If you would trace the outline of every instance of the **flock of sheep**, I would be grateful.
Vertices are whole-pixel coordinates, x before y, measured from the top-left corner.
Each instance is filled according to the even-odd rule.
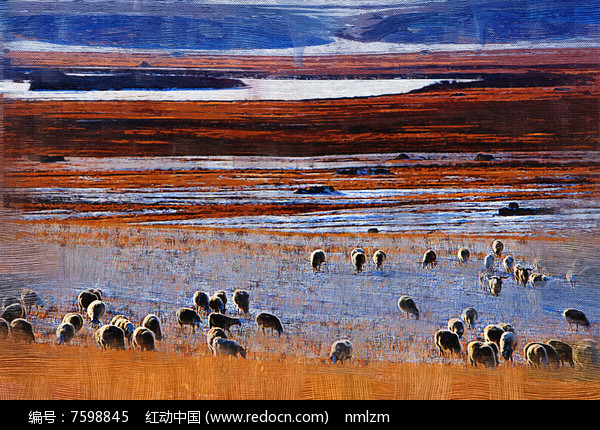
[[[600,362],[597,342],[591,339],[586,339],[571,345],[556,339],[551,339],[545,342],[528,342],[523,349],[523,356],[529,365],[537,367],[555,367],[567,363],[573,366],[578,363],[581,367],[599,366]],[[479,272],[479,282],[493,296],[499,296],[502,290],[502,281],[513,274],[516,283],[525,287],[529,283],[533,287],[544,286],[550,277],[514,263],[514,258],[509,255],[502,257],[504,245],[500,240],[494,240],[491,246],[492,252],[484,258],[484,271]],[[518,343],[518,337],[513,327],[509,324],[488,324],[483,331],[483,337],[469,342],[466,346],[467,362],[473,366],[481,364],[487,367],[495,367],[499,365],[499,357],[511,362]],[[478,319],[478,313],[476,309],[469,307],[462,311],[460,318],[450,318],[446,327],[435,332],[433,342],[443,358],[448,353],[460,356],[464,354],[461,343],[465,330],[473,328]],[[332,345],[330,356],[333,362],[346,360],[352,357],[352,342],[343,338]],[[573,308],[564,309],[563,316],[570,328],[582,326],[586,330],[590,328],[590,323],[584,312]],[[404,315],[409,318],[419,319],[419,310],[413,298],[403,294],[398,300],[397,306]],[[360,248],[356,248],[351,251],[350,257],[356,273],[360,273],[367,261],[366,252]],[[326,254],[321,248],[312,252],[310,260],[313,271],[318,272],[326,261]],[[433,268],[437,266],[437,255],[434,250],[428,249],[424,254],[420,264],[422,268]],[[387,258],[385,251],[378,250],[371,256],[377,270],[382,270],[383,264]],[[470,250],[460,247],[457,254],[459,264],[466,265],[470,258]],[[506,274],[499,275],[498,262],[499,259]]]
[[[57,344],[69,343],[82,328],[86,319],[94,330],[94,339],[98,347],[124,349],[127,344],[138,350],[151,351],[156,349],[156,342],[163,340],[162,323],[158,316],[152,313],[145,316],[137,328],[126,315],[116,315],[106,324],[101,323],[107,314],[107,306],[101,290],[91,288],[80,292],[77,298],[78,312],[72,311],[65,314],[55,330]],[[213,355],[227,355],[245,358],[248,350],[231,337],[231,327],[242,325],[240,318],[226,314],[227,296],[225,291],[219,290],[211,295],[202,291],[195,291],[190,306],[177,309],[174,314],[181,330],[190,325],[192,333],[203,325],[201,317],[206,317],[208,329],[206,336],[207,345]],[[545,342],[531,342],[523,347],[523,357],[530,366],[557,366],[566,363],[572,365],[595,366],[600,363],[597,343],[589,338],[571,345],[556,339],[551,339]],[[474,366],[497,367],[501,356],[506,361],[511,361],[518,344],[518,337],[511,324],[490,324],[483,329],[483,336],[466,344],[467,362]],[[525,286],[529,283],[534,287],[547,280],[545,276],[515,263],[511,256],[501,257],[504,247],[501,241],[495,240],[492,245],[492,253],[484,258],[485,271],[479,273],[480,283],[494,296],[499,296],[502,289],[502,281],[512,274],[518,284]],[[0,341],[10,336],[17,341],[36,342],[33,327],[26,317],[33,307],[40,307],[44,303],[33,290],[23,290],[20,298],[4,298],[0,324]],[[472,330],[479,319],[477,309],[469,307],[463,310],[460,318],[450,318],[446,327],[434,332],[433,343],[443,358],[447,353],[460,356],[465,354],[460,343],[466,330]],[[343,363],[352,358],[354,344],[348,339],[339,339],[332,343],[328,358],[334,363]],[[258,328],[264,332],[266,328],[280,337],[283,332],[283,325],[278,317],[266,312],[259,312],[254,319]],[[589,329],[590,322],[582,311],[570,307],[562,313],[570,327]],[[408,318],[419,319],[419,310],[414,298],[403,294],[397,301],[398,309]],[[250,294],[246,290],[238,289],[233,292],[233,300],[239,313],[248,315],[250,307]],[[356,247],[349,255],[356,273],[362,272],[367,260],[365,250]],[[310,254],[310,263],[314,272],[319,272],[326,261],[326,252],[319,248]],[[434,268],[437,264],[437,254],[430,248],[424,253],[420,266]],[[382,270],[387,257],[383,250],[376,250],[371,258],[377,270]],[[463,265],[469,261],[470,252],[462,247],[458,252],[458,262]],[[496,260],[500,260],[506,274],[499,275]]]

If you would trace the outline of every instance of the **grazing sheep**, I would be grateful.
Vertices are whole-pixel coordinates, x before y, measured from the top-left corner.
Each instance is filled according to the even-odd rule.
[[[524,355],[527,359],[527,363],[534,366],[539,367],[543,365],[544,367],[551,366],[555,368],[559,368],[560,364],[560,360],[559,356],[557,352],[553,347],[548,344],[539,342],[530,342],[524,346]],[[529,351],[533,348],[539,346],[543,348],[545,352],[545,360],[544,355],[538,352],[532,353],[532,360],[529,359],[530,352]]]
[[[265,332],[265,328],[269,328],[273,331],[277,331],[279,337],[282,335],[283,329],[282,325],[279,319],[275,316],[271,314],[264,312],[260,312],[256,317],[256,322],[258,326],[262,329],[263,333]]]
[[[236,357],[239,355],[243,358],[246,358],[246,349],[241,346],[235,341],[230,339],[226,339],[221,337],[218,337],[213,340],[213,347],[215,355],[230,355]]]
[[[484,258],[484,265],[487,273],[491,274],[491,273],[495,272],[495,256],[491,254],[487,254]]]
[[[310,263],[313,269],[313,271],[318,272],[321,270],[321,265],[325,263],[326,257],[324,250],[320,249],[316,249],[318,250],[313,251],[310,256]]]
[[[356,271],[356,273],[362,272],[362,267],[366,262],[367,258],[365,253],[362,251],[357,251],[357,249],[355,249],[352,253],[351,258],[352,262],[355,267]]]
[[[70,342],[75,335],[76,331],[75,327],[70,323],[66,322],[61,322],[57,327],[55,334],[58,340],[59,345]]]
[[[373,255],[373,260],[376,266],[377,271],[378,270],[383,270],[383,264],[387,259],[387,255],[383,250],[379,249],[378,251],[377,249]]]
[[[507,273],[512,273],[513,271],[514,263],[514,259],[513,257],[509,255],[504,258],[502,262],[504,268]]]
[[[484,337],[487,342],[491,342],[495,343],[500,348],[500,339],[504,331],[499,325],[489,324],[484,329]]]
[[[229,331],[232,326],[236,325],[241,327],[241,321],[239,318],[235,318],[222,314],[212,312],[214,313],[209,314],[208,318],[209,328],[217,327]]]
[[[478,313],[475,309],[471,307],[468,307],[463,310],[461,317],[469,329],[472,329],[476,322],[478,318]]]
[[[498,363],[495,353],[491,346],[478,341],[472,341],[467,345],[468,359],[470,365],[476,367],[478,363],[488,367],[496,367]]]
[[[502,252],[504,249],[504,244],[499,240],[494,240],[491,247],[493,252],[495,255],[500,256]]]
[[[530,274],[532,269],[523,267],[519,264],[518,264],[514,267],[514,272],[515,280],[517,284],[521,284],[524,288],[526,286],[529,280]]]
[[[30,289],[26,289],[21,292],[21,301],[26,308],[27,309],[27,313],[31,313],[31,310],[34,305],[36,307],[36,311],[39,310],[39,307],[43,307],[44,302],[38,295],[36,292]]]
[[[195,333],[195,328],[200,327],[201,323],[200,317],[194,309],[184,307],[177,310],[176,313],[176,318],[182,330],[184,325],[188,325],[192,327],[192,333]]]
[[[437,256],[435,252],[433,250],[429,249],[424,253],[422,261],[422,268],[430,267],[432,268],[437,266]]]
[[[580,367],[584,369],[592,369],[597,368],[600,364],[600,360],[598,350],[598,346],[597,342],[591,339],[585,339],[575,343],[573,347],[573,359],[575,363]]]
[[[223,290],[218,290],[212,295],[221,299],[221,300],[223,304],[223,312],[225,312],[226,306],[228,302],[227,296],[225,291]]]
[[[496,297],[500,295],[502,288],[503,279],[505,279],[509,277],[507,276],[489,276],[488,279],[488,284],[490,293]]]
[[[515,333],[511,331],[505,331],[501,336],[499,343],[499,347],[502,357],[507,361],[513,361],[513,355],[518,343],[517,337]]]
[[[9,322],[2,318],[0,318],[0,340],[4,340],[8,337],[9,331]]]
[[[87,290],[83,290],[85,291],[80,292],[78,296],[78,302],[79,308],[81,312],[87,312],[87,309],[89,305],[93,302],[97,300],[101,300],[99,296],[95,293],[91,291]]]
[[[193,302],[197,312],[199,314],[202,312],[206,314],[210,313],[211,310],[209,304],[210,299],[208,294],[202,291],[196,291],[193,296]]]
[[[499,323],[498,326],[504,330],[506,332],[515,332],[514,328],[511,324],[505,323]]]
[[[563,366],[567,363],[572,367],[574,366],[573,353],[573,348],[568,344],[564,342],[557,340],[553,339],[546,342],[549,345],[555,349],[558,355],[559,360]]]
[[[72,324],[75,329],[76,333],[77,332],[83,327],[84,322],[83,317],[79,314],[74,312],[70,312],[66,314],[65,314],[62,320],[63,323],[68,323]]]
[[[9,324],[10,330],[11,335],[14,340],[31,343],[35,342],[35,337],[33,331],[33,327],[31,323],[23,318],[17,318],[12,320]]]
[[[85,290],[94,294],[97,296],[98,300],[104,300],[104,295],[102,291],[102,290],[94,288],[89,288]]]
[[[499,365],[499,354],[500,350],[498,346],[499,345],[494,342],[486,341],[487,342],[483,342],[483,344],[489,346],[492,350],[493,351],[496,364],[497,365]]]
[[[18,304],[23,305],[23,304],[20,298],[12,296],[13,297],[6,297],[2,299],[2,308],[4,309],[13,304]]]
[[[25,309],[21,303],[13,303],[5,308],[3,312],[1,317],[10,323],[12,321],[18,318],[26,319],[27,315]]]
[[[217,296],[214,295],[209,298],[209,306],[211,310],[211,311],[215,312],[224,313],[225,311],[225,306],[221,298]]]
[[[137,349],[141,351],[155,351],[155,334],[149,329],[145,327],[139,327],[135,328],[132,335],[133,341],[133,346]]]
[[[458,338],[462,338],[464,331],[465,328],[463,320],[462,320],[458,318],[450,318],[448,322],[448,330],[449,330],[455,333],[460,337]]]
[[[419,318],[419,311],[414,300],[410,297],[406,295],[402,295],[398,301],[398,306],[401,311],[403,311],[406,316],[410,318],[410,315],[414,315],[416,320],[420,319]]]
[[[550,279],[551,278],[547,276],[539,273],[531,273],[529,277],[529,280],[530,284],[534,287],[544,287]]]
[[[548,359],[547,355],[546,350],[541,344],[534,344],[525,348],[524,353],[528,365],[536,367],[544,367],[548,366]]]
[[[87,313],[93,327],[96,328],[100,325],[100,319],[105,315],[106,311],[106,306],[104,302],[100,300],[96,300],[88,305],[87,309]]]
[[[329,358],[335,365],[338,361],[342,364],[346,361],[352,359],[353,346],[350,340],[346,339],[341,339],[333,342],[330,349]]]
[[[213,354],[214,355],[216,355],[216,351],[213,346],[213,340],[219,337],[226,339],[227,339],[227,337],[226,332],[222,329],[218,327],[213,327],[208,331],[207,336],[207,343],[209,348]]]
[[[111,324],[103,326],[96,330],[95,335],[95,339],[97,344],[104,349],[108,348],[121,349],[125,349],[125,336],[124,332],[121,328]]]
[[[590,323],[586,316],[582,311],[572,308],[567,308],[563,313],[564,318],[569,325],[569,327],[571,330],[574,323],[577,331],[580,325],[586,330],[588,330],[590,326]]]
[[[462,264],[466,264],[468,261],[470,257],[470,252],[468,249],[464,248],[460,248],[457,253],[459,262]]]
[[[434,338],[435,344],[438,348],[440,352],[440,356],[444,356],[446,350],[453,354],[460,354],[461,350],[460,342],[459,337],[455,332],[449,330],[441,329],[435,332]]]
[[[157,341],[162,341],[163,339],[161,323],[160,319],[154,314],[149,314],[144,317],[142,322],[142,326],[147,328],[151,330],[154,334]]]
[[[125,337],[130,345],[132,340],[133,333],[135,329],[134,324],[126,317],[122,315],[117,315],[119,316],[114,317],[110,324],[116,325],[116,326],[121,328],[124,332]]]
[[[240,289],[236,289],[233,294],[233,300],[236,305],[240,311],[247,314],[249,311],[250,296],[248,291]]]

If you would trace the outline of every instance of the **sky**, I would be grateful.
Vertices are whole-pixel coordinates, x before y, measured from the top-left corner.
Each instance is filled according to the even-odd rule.
[[[600,44],[600,0],[583,1],[579,0],[376,0],[370,1],[342,0],[334,2],[324,0],[245,2],[230,0],[188,1],[155,0],[133,1],[79,0],[29,1],[8,0],[2,2],[2,35],[5,48],[12,49],[110,49],[159,50],[180,53],[191,51],[229,52],[234,51],[262,52],[288,50],[300,50],[333,47],[337,49],[356,49],[362,45],[402,51],[444,46],[551,45]]]

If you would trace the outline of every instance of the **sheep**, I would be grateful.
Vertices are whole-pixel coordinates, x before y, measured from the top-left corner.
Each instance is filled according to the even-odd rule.
[[[84,323],[83,318],[80,314],[74,312],[70,312],[66,314],[65,314],[62,320],[63,323],[70,323],[74,327],[76,332],[80,331],[83,326]]]
[[[502,289],[502,280],[508,278],[508,276],[489,276],[488,279],[488,284],[490,293],[494,296],[497,297],[499,296]]]
[[[321,269],[321,265],[325,263],[326,257],[324,250],[320,249],[316,249],[318,250],[313,251],[310,256],[310,263],[312,267],[314,272],[319,272]]]
[[[192,327],[192,333],[195,333],[195,328],[200,327],[201,323],[200,317],[194,309],[183,307],[185,308],[179,308],[176,312],[176,318],[182,330],[184,325],[188,325]]]
[[[438,348],[440,352],[440,356],[444,356],[446,350],[453,354],[460,354],[461,348],[459,337],[455,332],[449,330],[441,329],[435,332],[434,338],[435,344]]]
[[[500,350],[498,344],[494,343],[496,342],[487,341],[482,343],[485,345],[489,346],[492,350],[493,352],[496,365],[497,367],[499,364],[499,354]]]
[[[436,253],[432,249],[428,249],[424,254],[422,260],[422,268],[430,267],[432,268],[437,266],[437,257]]]
[[[513,273],[514,259],[513,257],[509,255],[504,258],[502,262],[504,268],[507,273]]]
[[[283,332],[283,327],[279,319],[275,316],[269,313],[261,312],[256,317],[256,322],[258,326],[262,329],[263,333],[265,332],[265,328],[269,328],[273,331],[277,331],[279,337]]]
[[[240,289],[236,289],[233,294],[233,300],[236,305],[240,311],[246,314],[249,312],[250,296],[248,291]]]
[[[104,349],[108,348],[121,349],[125,349],[125,333],[121,328],[111,324],[104,325],[95,331],[95,339],[97,344]]]
[[[123,315],[117,315],[112,319],[111,324],[120,327],[124,332],[125,337],[130,345],[132,340],[133,333],[135,329],[134,325],[128,318]]]
[[[398,306],[401,311],[403,311],[406,316],[410,318],[410,315],[414,315],[416,320],[420,319],[419,318],[419,311],[414,300],[410,297],[406,295],[402,295],[398,300]]]
[[[478,313],[475,308],[470,307],[468,307],[463,310],[461,317],[469,329],[473,328],[478,318]]]
[[[517,264],[514,268],[514,272],[515,280],[517,284],[521,284],[524,288],[527,285],[532,269],[523,267],[519,264]]]
[[[499,325],[489,324],[484,329],[484,337],[487,342],[491,342],[495,343],[500,348],[500,339],[504,331]]]
[[[214,292],[213,296],[220,298],[223,304],[223,312],[225,312],[227,303],[228,301],[226,293],[224,290],[218,290]]]
[[[517,337],[515,333],[511,331],[505,331],[501,336],[499,342],[499,347],[502,357],[507,361],[513,361],[513,355],[518,343]]]
[[[163,339],[161,323],[160,319],[154,314],[150,313],[145,316],[142,322],[142,326],[147,328],[151,330],[154,334],[157,341],[162,341]]]
[[[500,256],[504,248],[504,244],[499,240],[494,240],[491,247],[494,254],[498,256]]]
[[[532,286],[535,287],[544,287],[547,283],[549,281],[550,277],[547,276],[539,273],[531,273],[529,277],[529,281]]]
[[[548,359],[547,355],[546,350],[541,344],[534,344],[524,350],[527,364],[531,366],[538,367],[544,367],[548,365]]]
[[[202,291],[195,291],[193,297],[193,302],[197,312],[199,314],[202,312],[206,314],[210,313],[211,310],[209,304],[209,295]]]
[[[457,334],[459,338],[462,338],[464,331],[465,328],[464,323],[461,319],[457,318],[450,318],[448,322],[448,330],[449,330]]]
[[[30,289],[26,289],[21,292],[21,300],[23,304],[27,309],[27,313],[31,313],[31,310],[34,305],[36,307],[36,311],[39,310],[39,307],[43,307],[44,301],[40,298],[36,292]]]
[[[83,290],[85,291],[80,292],[77,299],[80,311],[83,312],[87,312],[87,309],[89,305],[93,302],[97,300],[101,300],[99,296],[95,293],[91,291],[87,290]]]
[[[145,327],[141,326],[134,329],[132,336],[133,342],[133,346],[137,349],[141,351],[155,351],[155,335],[153,331]]]
[[[600,360],[598,352],[598,346],[597,342],[591,339],[585,339],[575,343],[573,347],[573,359],[576,365],[584,369],[590,369],[597,368],[600,364]]]
[[[568,344],[564,342],[555,339],[551,339],[545,343],[553,347],[556,351],[561,364],[564,366],[566,362],[572,367],[574,367],[573,352],[573,348]]]
[[[496,358],[495,353],[491,346],[479,341],[471,341],[467,346],[468,356],[468,360],[472,367],[476,367],[478,363],[488,367],[496,367],[498,363]]]
[[[336,341],[332,343],[330,350],[329,357],[333,364],[339,362],[342,364],[346,361],[351,359],[353,351],[353,346],[350,340],[346,339],[342,339]]]
[[[88,288],[84,291],[90,292],[96,295],[99,301],[100,300],[104,301],[104,295],[102,291],[102,290],[94,288]]]
[[[464,248],[460,248],[457,253],[458,259],[460,264],[466,264],[468,261],[470,257],[470,252],[468,249]]]
[[[213,313],[209,314],[208,318],[209,328],[217,327],[225,330],[229,332],[232,326],[236,325],[241,327],[241,320],[238,318],[233,318],[223,314],[213,312]]]
[[[91,325],[95,328],[99,327],[100,323],[100,319],[105,315],[106,311],[106,306],[104,302],[100,300],[96,300],[89,304],[87,308],[87,312],[88,316],[91,321]]]
[[[1,316],[4,319],[9,323],[14,320],[20,318],[24,319],[28,316],[22,304],[18,303],[13,303],[6,307],[3,312]]]
[[[8,337],[9,333],[9,322],[2,318],[0,318],[0,340],[4,340]]]
[[[10,330],[11,335],[14,340],[31,343],[35,342],[35,336],[33,332],[33,327],[31,323],[23,318],[17,318],[12,320],[9,324]]]
[[[57,327],[55,333],[58,340],[58,344],[61,345],[65,343],[69,343],[75,335],[77,330],[75,328],[71,323],[65,322],[61,322]]]
[[[498,326],[504,330],[506,332],[515,332],[514,328],[511,324],[505,323],[499,323]]]
[[[383,264],[387,259],[387,255],[383,250],[379,249],[378,251],[377,249],[373,255],[373,260],[376,266],[377,271],[378,270],[383,270]]]
[[[562,313],[571,330],[574,323],[577,331],[580,324],[585,330],[589,330],[590,323],[586,316],[582,311],[572,308],[568,308]]]
[[[239,354],[242,358],[246,358],[246,349],[241,346],[235,341],[230,339],[226,339],[221,337],[218,337],[213,340],[213,345],[212,345],[216,355],[230,355],[235,357]]]
[[[495,272],[495,256],[491,254],[487,254],[484,258],[483,262],[487,273],[490,274]]]
[[[213,342],[217,337],[221,337],[222,338],[227,339],[227,335],[225,331],[221,328],[217,327],[210,328],[206,336],[207,338],[207,343],[209,348],[213,354],[214,355],[216,355],[216,351],[213,346]]]
[[[215,312],[224,313],[225,311],[225,306],[221,298],[217,296],[214,295],[209,298],[209,306],[211,310],[211,311]]]
[[[527,360],[527,363],[533,366],[539,367],[543,365],[544,367],[551,366],[557,369],[560,365],[560,359],[558,354],[556,350],[550,345],[545,343],[537,342],[530,342],[525,345],[523,352]],[[538,352],[529,353],[532,348],[540,346],[545,350],[545,355]],[[532,355],[531,361],[529,357],[531,353]]]
[[[363,250],[358,251],[356,248],[352,253],[351,258],[352,262],[355,267],[356,271],[356,273],[362,272],[362,267],[366,262],[366,255]]]

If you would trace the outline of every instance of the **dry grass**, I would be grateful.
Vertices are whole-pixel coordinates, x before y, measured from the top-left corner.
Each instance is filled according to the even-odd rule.
[[[542,371],[519,366],[505,366],[492,370],[440,364],[395,364],[385,363],[332,365],[315,362],[301,363],[291,358],[276,361],[193,355],[177,355],[158,352],[150,352],[101,350],[97,348],[41,344],[13,347],[5,343],[0,354],[0,399],[26,400],[77,399],[95,400],[178,399],[343,400],[347,399],[366,400],[417,399],[435,400],[462,399],[600,399],[600,385],[597,378],[592,378],[578,370],[568,368],[555,371]]]

